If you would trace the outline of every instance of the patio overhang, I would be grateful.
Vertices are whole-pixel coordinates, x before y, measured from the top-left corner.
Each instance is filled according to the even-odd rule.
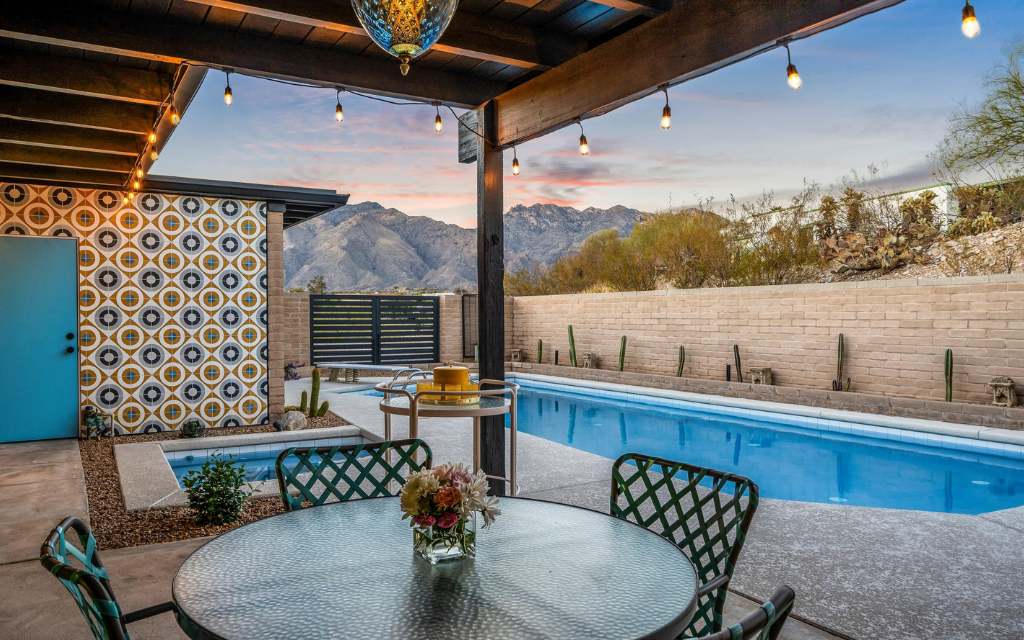
[[[415,62],[407,78],[400,75],[397,64],[368,40],[347,1],[223,0],[118,3],[95,1],[18,4],[6,8],[0,24],[0,41],[38,58],[68,51],[85,61],[133,68],[134,93],[101,81],[81,87],[83,74],[61,73],[71,63],[50,61],[45,74],[29,59],[16,70],[0,69],[0,105],[0,141],[63,148],[69,153],[27,166],[14,149],[0,147],[0,176],[14,164],[70,180],[115,184],[127,161],[116,156],[147,158],[136,149],[156,109],[158,149],[169,134],[166,110],[152,106],[164,91],[182,113],[207,68],[476,109],[474,133],[464,137],[476,150],[459,152],[461,158],[478,162],[477,237],[481,378],[504,377],[503,204],[503,150],[586,118],[605,113],[634,99],[903,1],[899,0],[553,0],[464,0],[439,43]],[[483,469],[492,475],[505,476],[503,421],[488,419],[483,424]],[[80,150],[107,154],[106,164],[83,167]],[[40,98],[56,91],[74,94],[68,103]]]

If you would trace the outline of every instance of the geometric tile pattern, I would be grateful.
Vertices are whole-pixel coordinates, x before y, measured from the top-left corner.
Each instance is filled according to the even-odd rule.
[[[79,238],[79,372],[82,404],[92,404],[111,414],[120,432],[149,432],[176,428],[194,416],[210,426],[235,426],[267,421],[267,317],[266,202],[141,193],[131,205],[122,204],[121,192],[0,182],[0,235],[47,235]]]

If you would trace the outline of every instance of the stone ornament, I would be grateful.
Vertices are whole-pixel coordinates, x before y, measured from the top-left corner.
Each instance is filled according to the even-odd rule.
[[[772,368],[768,367],[762,368],[751,368],[749,371],[751,384],[774,385]]]
[[[511,362],[523,362],[525,354],[523,349],[513,348],[511,351]]]
[[[999,376],[992,379],[988,385],[991,389],[993,393],[993,399],[992,403],[994,406],[1013,407],[1017,405],[1017,398],[1014,380],[1006,376]]]
[[[595,353],[591,352],[585,352],[584,354],[582,366],[583,368],[588,369],[598,368],[598,357]]]

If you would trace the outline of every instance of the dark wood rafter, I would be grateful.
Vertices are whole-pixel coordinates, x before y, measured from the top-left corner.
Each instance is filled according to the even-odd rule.
[[[592,0],[593,2],[624,11],[652,17],[660,15],[670,9],[672,4],[671,0]],[[683,3],[687,0],[681,0]]]
[[[0,162],[16,163],[85,169],[101,170],[128,174],[134,165],[134,158],[124,156],[101,154],[84,151],[76,151],[64,149],[44,148],[26,145],[0,142]]]
[[[161,104],[170,90],[172,78],[159,72],[76,58],[0,48],[0,58],[4,59],[0,67],[0,84],[155,106]]]
[[[586,49],[585,42],[563,34],[478,15],[459,10],[437,44],[431,50],[530,69],[537,67],[554,67]],[[327,3],[317,0],[188,0],[193,2],[277,20],[351,34],[366,35],[349,2]],[[621,0],[628,4],[634,0]],[[613,3],[620,0],[606,0]]]
[[[150,131],[157,112],[155,107],[80,96],[56,94],[52,92],[18,87],[0,86],[0,115],[36,122],[71,125],[141,135],[146,135]]]
[[[16,143],[46,148],[74,150],[133,157],[138,155],[142,146],[138,135],[95,130],[77,127],[36,122],[0,117],[0,142]]]
[[[672,10],[523,83],[496,97],[499,115],[497,141],[502,147],[535,138],[572,123],[577,119],[607,112],[649,93],[662,84],[681,82],[710,72],[777,45],[780,40],[803,37],[898,3],[902,0],[704,0],[690,0],[676,4]]]
[[[122,186],[125,174],[114,172],[36,165],[0,162],[0,181],[37,181],[43,183],[71,184],[89,186],[100,186],[114,189],[118,189]]]
[[[505,83],[452,72],[419,67],[407,77],[400,76],[396,61],[385,57],[363,56],[261,37],[239,31],[194,24],[172,18],[113,11],[95,11],[77,4],[60,4],[56,6],[21,6],[18,11],[5,14],[0,24],[0,36],[15,39],[172,63],[193,62],[220,68],[229,68],[245,73],[309,82],[326,86],[343,86],[380,94],[434,101],[465,107],[476,106],[507,88]]]
[[[503,189],[503,152],[488,141],[496,138],[497,128],[496,104],[489,102],[478,109],[477,117],[483,138],[478,138],[477,167],[477,247],[479,366],[480,379],[503,380],[505,371],[504,332]],[[505,477],[505,430],[504,415],[481,418],[481,467],[489,476]],[[491,481],[492,491],[498,495],[504,495],[506,487],[502,481]]]

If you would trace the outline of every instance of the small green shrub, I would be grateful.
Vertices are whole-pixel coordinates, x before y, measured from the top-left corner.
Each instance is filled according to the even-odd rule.
[[[214,455],[198,470],[192,470],[182,480],[190,506],[196,513],[196,520],[200,525],[210,524],[215,525],[232,523],[239,518],[242,508],[251,491],[245,477],[245,469],[244,465],[234,463],[232,459]]]
[[[195,438],[202,437],[205,433],[206,427],[200,420],[196,419],[187,420],[181,427],[180,430],[181,435],[186,438]]]

